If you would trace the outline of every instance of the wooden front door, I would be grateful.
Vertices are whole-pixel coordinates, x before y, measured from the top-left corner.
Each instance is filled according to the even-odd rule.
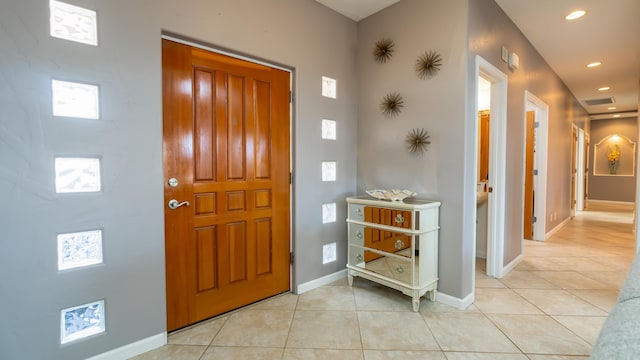
[[[531,240],[533,239],[533,225],[534,203],[534,163],[535,141],[535,111],[528,111],[526,114],[526,131],[525,154],[525,168],[524,191],[524,217],[523,222],[524,226],[523,233],[523,238]]]
[[[268,297],[289,290],[290,248],[289,223],[290,215],[290,104],[289,97],[290,81],[288,72],[214,53],[163,39],[162,46],[163,92],[163,156],[164,166],[166,279],[167,291],[167,326],[170,331]],[[168,205],[172,199],[179,207],[172,209]]]

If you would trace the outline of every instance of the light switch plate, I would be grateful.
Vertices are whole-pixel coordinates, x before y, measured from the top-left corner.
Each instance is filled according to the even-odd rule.
[[[509,67],[513,69],[518,69],[519,67],[519,57],[517,54],[513,53],[511,53],[510,55],[509,53],[508,63]]]
[[[501,58],[504,62],[508,62],[508,51],[506,47],[502,46],[501,49]]]

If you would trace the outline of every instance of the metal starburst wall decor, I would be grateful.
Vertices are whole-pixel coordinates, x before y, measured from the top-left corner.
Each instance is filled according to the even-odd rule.
[[[427,151],[427,146],[431,143],[429,139],[430,136],[426,130],[422,128],[419,129],[415,128],[408,133],[406,137],[406,142],[409,153],[414,153],[421,154]]]
[[[388,118],[394,117],[398,115],[401,111],[401,109],[404,105],[404,101],[399,93],[391,93],[386,95],[383,99],[381,103],[381,109],[384,116]]]
[[[416,59],[415,70],[418,76],[422,79],[426,79],[432,77],[439,71],[442,64],[442,58],[438,52],[434,51],[428,51],[421,55]]]
[[[376,62],[381,63],[385,63],[391,58],[394,51],[394,44],[393,40],[386,38],[382,38],[376,42],[373,51],[373,56]]]

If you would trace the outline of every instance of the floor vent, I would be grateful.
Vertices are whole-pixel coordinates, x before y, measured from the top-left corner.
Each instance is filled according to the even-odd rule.
[[[610,97],[608,98],[593,99],[585,100],[585,103],[590,106],[599,105],[611,104],[615,103],[615,101],[613,97]]]

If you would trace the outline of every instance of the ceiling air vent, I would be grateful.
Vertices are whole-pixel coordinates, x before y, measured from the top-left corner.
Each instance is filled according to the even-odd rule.
[[[590,106],[600,105],[611,104],[615,103],[615,101],[613,97],[609,97],[607,98],[593,99],[585,100],[585,103]]]

